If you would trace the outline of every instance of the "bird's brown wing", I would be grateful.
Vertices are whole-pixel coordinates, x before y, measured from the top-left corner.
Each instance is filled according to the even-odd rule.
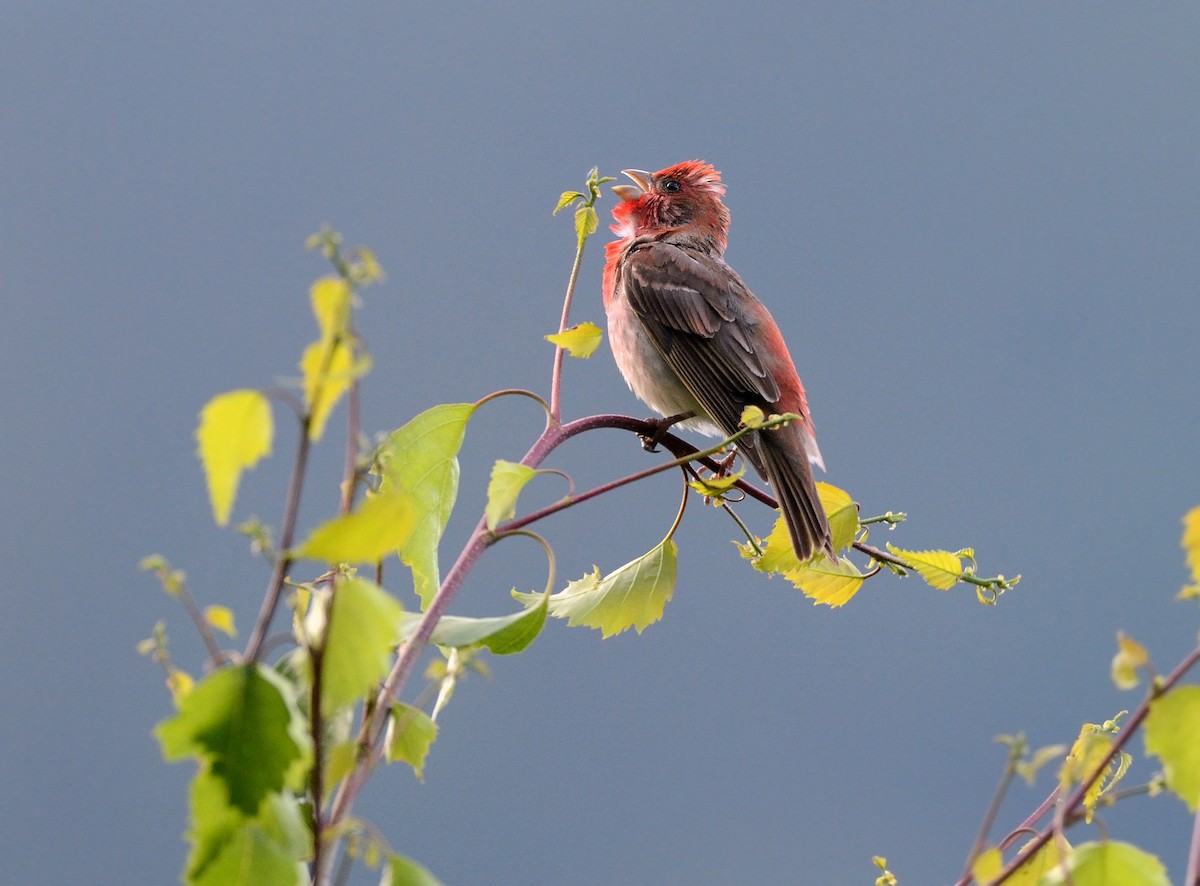
[[[737,430],[744,406],[755,405],[766,410],[781,394],[763,361],[761,336],[757,332],[758,321],[741,306],[755,299],[735,272],[721,260],[698,251],[659,240],[634,245],[622,261],[621,280],[624,296],[665,361],[723,431],[730,434]]]
[[[624,257],[620,277],[624,296],[664,360],[708,414],[729,435],[737,429],[744,406],[755,405],[769,412],[780,397],[779,389],[765,362],[767,344],[757,314],[750,311],[757,301],[734,271],[719,258],[658,239],[635,245]],[[769,432],[783,436],[760,439],[756,432],[739,441],[739,448],[759,473],[775,487],[796,554],[802,561],[819,549],[833,556],[830,531],[816,490],[803,439],[804,429],[795,424]]]

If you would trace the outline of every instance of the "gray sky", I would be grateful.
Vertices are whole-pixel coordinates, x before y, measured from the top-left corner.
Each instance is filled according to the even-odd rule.
[[[306,286],[326,269],[301,244],[324,221],[373,248],[390,275],[359,315],[377,364],[365,387],[365,426],[387,431],[433,403],[473,400],[500,386],[548,390],[549,344],[571,260],[571,222],[549,210],[596,163],[607,174],[704,157],[725,172],[733,221],[728,259],[775,313],[807,384],[830,481],[851,491],[867,513],[907,510],[911,521],[886,539],[910,548],[975,546],[984,572],[1023,573],[1021,587],[986,610],[965,587],[941,594],[911,580],[875,579],[843,610],[815,608],[790,586],[750,573],[729,544],[736,531],[719,513],[693,507],[680,534],[679,585],[660,625],[612,640],[555,622],[530,650],[456,693],[421,784],[399,768],[378,774],[358,811],[451,884],[869,883],[877,853],[910,885],[955,879],[1003,761],[992,735],[1025,730],[1036,745],[1065,740],[1139,700],[1109,684],[1114,631],[1125,628],[1169,668],[1195,641],[1196,609],[1170,600],[1183,580],[1179,517],[1200,500],[1196,460],[1200,253],[1200,14],[1194,4],[934,3],[621,4],[252,6],[11,3],[0,13],[2,350],[9,362],[0,435],[5,617],[0,620],[1,826],[11,882],[171,883],[183,862],[187,766],[165,766],[148,732],[171,709],[158,672],[133,649],[165,616],[179,664],[195,670],[203,654],[179,610],[134,566],[156,550],[186,570],[201,601],[231,604],[247,632],[267,577],[236,536],[212,527],[191,440],[197,411],[213,393],[288,379],[313,331]],[[675,513],[676,480],[665,477],[579,508],[547,527],[564,578],[615,567],[655,545]],[[532,404],[493,403],[468,428],[460,505],[442,550],[451,560],[479,512],[491,461],[519,458],[541,426]],[[509,587],[541,587],[541,555],[516,541],[489,552],[454,608],[471,616],[510,612]],[[1192,823],[1180,802],[1166,795],[1105,816],[1111,832],[1157,851],[1178,880]],[[604,352],[567,367],[565,411],[643,414]],[[650,456],[616,432],[573,442],[552,463],[589,485],[648,465]],[[276,457],[247,478],[235,514],[276,521],[295,435],[281,413]],[[342,449],[332,437],[315,458],[302,519],[310,527],[333,510]],[[587,253],[574,320],[598,320],[602,236]],[[1010,827],[1049,790],[1018,786],[1000,821]],[[529,504],[559,495],[548,481]],[[768,514],[742,511],[764,533]]]

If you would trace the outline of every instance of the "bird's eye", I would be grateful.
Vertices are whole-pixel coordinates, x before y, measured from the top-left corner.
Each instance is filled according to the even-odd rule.
[[[668,193],[676,193],[681,190],[681,186],[679,182],[673,179],[666,179],[661,183],[662,190]]]

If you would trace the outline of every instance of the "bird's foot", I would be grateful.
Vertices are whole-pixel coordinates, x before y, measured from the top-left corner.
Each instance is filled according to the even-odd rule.
[[[648,435],[639,435],[641,440],[643,449],[648,452],[656,452],[659,445],[672,426],[678,423],[695,417],[695,412],[687,412],[656,419],[647,419],[647,423],[654,425],[654,431]]]

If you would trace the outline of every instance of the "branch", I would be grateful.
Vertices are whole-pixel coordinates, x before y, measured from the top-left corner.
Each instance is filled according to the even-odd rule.
[[[587,237],[579,237],[578,243],[563,303],[563,307],[558,332],[562,333],[567,329],[571,304],[581,265]],[[552,422],[560,422],[561,410],[561,380],[564,356],[564,347],[556,345],[552,369],[550,406],[549,415]]]
[[[299,508],[300,496],[311,444],[309,436],[310,416],[306,415],[300,419],[300,437],[287,492],[281,525],[279,553],[274,565],[261,608],[243,656],[244,660],[249,663],[256,662],[261,654],[262,645],[279,602],[286,575],[293,561],[289,551],[292,545]]]
[[[1197,809],[1188,859],[1187,871],[1184,881],[1184,886],[1200,886],[1200,809]]]
[[[1113,743],[1109,751],[1087,778],[1081,782],[1064,804],[1064,814],[1072,814],[1082,801],[1088,790],[1107,770],[1109,766],[1147,717],[1152,703],[1172,688],[1200,658],[1200,646],[1196,646],[1178,665],[1174,670],[1159,682],[1154,682],[1145,698],[1127,723],[1122,734]],[[1055,830],[1052,826],[1038,834],[1003,870],[991,886],[1000,886],[1015,874],[1017,870],[1050,840]],[[1189,868],[1194,870],[1191,862],[1196,856],[1194,843],[1192,857],[1189,861]]]

